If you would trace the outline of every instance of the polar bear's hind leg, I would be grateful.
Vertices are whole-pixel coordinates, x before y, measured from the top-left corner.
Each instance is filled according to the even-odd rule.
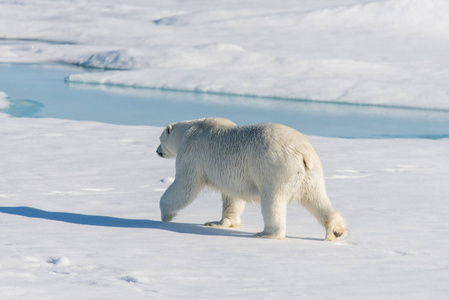
[[[283,197],[279,195],[271,195],[271,193],[267,194],[263,193],[261,197],[261,204],[262,212],[264,223],[264,230],[261,232],[255,234],[254,237],[263,238],[280,239],[284,239],[286,236],[286,224],[287,210],[288,198]]]
[[[223,207],[222,214],[222,218],[220,221],[208,222],[204,226],[217,227],[239,227],[241,224],[241,216],[244,210],[245,206],[245,201],[241,199],[232,197],[224,194],[222,194]]]
[[[346,227],[345,222],[343,218],[339,212],[333,207],[329,199],[325,193],[321,193],[317,192],[314,197],[308,197],[300,203],[313,215],[314,215],[318,222],[324,226],[326,230],[326,234],[325,241],[338,241],[346,231]]]

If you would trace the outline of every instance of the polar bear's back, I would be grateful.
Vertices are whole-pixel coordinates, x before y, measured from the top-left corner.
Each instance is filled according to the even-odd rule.
[[[187,149],[198,154],[201,160],[197,162],[199,167],[204,171],[209,184],[223,191],[232,191],[237,194],[243,195],[258,194],[261,188],[268,183],[275,183],[281,181],[287,181],[294,177],[298,180],[298,176],[305,176],[306,169],[311,169],[315,165],[320,165],[319,159],[307,138],[296,130],[283,125],[270,123],[242,126],[238,126],[225,119],[207,119],[193,130],[188,139],[184,141]]]
[[[266,162],[270,162],[277,163],[284,158],[290,160],[293,158],[304,159],[307,167],[312,170],[314,161],[317,157],[315,151],[309,141],[303,134],[292,128],[281,124],[271,123],[265,123],[252,125],[238,126],[230,120],[218,118],[208,118],[203,121],[194,131],[191,138],[197,140],[195,143],[202,145],[202,150],[210,153],[215,158],[219,160],[236,159],[245,159],[247,160],[262,159]],[[262,162],[252,161],[256,164]]]
[[[314,162],[318,157],[308,139],[301,133],[294,129],[284,125],[272,123],[264,123],[262,124],[242,126],[242,128],[250,131],[248,142],[248,147],[254,147],[254,149],[261,157],[261,159],[267,160],[275,164],[282,165],[284,161],[291,163],[297,161],[298,165],[304,163],[305,167],[312,170]]]
[[[271,123],[265,123],[252,125],[238,126],[233,123],[227,123],[225,119],[219,119],[220,121],[213,124],[211,135],[212,139],[217,139],[221,147],[225,143],[230,146],[239,146],[245,148],[244,152],[249,153],[256,153],[267,155],[276,153],[275,156],[282,156],[282,154],[296,154],[307,155],[311,153],[315,153],[315,151],[307,138],[303,134],[292,128],[281,124]],[[213,145],[217,145],[217,141],[213,141]]]

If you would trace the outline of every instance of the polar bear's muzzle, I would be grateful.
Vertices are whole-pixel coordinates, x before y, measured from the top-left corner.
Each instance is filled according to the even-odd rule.
[[[162,151],[162,147],[160,144],[159,146],[156,151],[156,152],[158,155],[159,156],[163,158],[164,156],[163,149]]]

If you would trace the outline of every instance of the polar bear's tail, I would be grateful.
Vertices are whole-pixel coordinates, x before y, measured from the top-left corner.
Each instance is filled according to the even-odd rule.
[[[311,171],[314,167],[314,161],[316,161],[317,157],[316,151],[315,150],[308,140],[304,140],[306,141],[302,141],[301,146],[297,148],[299,153],[302,155],[303,161],[306,171]],[[318,160],[319,162],[319,157]]]
[[[313,161],[310,154],[303,154],[305,153],[302,154],[303,158],[303,162],[306,169],[307,170],[312,170],[313,168]]]

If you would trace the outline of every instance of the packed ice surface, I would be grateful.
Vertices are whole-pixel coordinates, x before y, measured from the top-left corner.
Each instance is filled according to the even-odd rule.
[[[243,217],[243,226],[238,229],[227,230],[203,227],[204,222],[218,220],[221,214],[220,194],[207,190],[190,206],[181,212],[174,223],[165,224],[160,221],[159,198],[174,179],[174,161],[159,158],[155,152],[162,128],[125,126],[51,119],[12,118],[0,113],[0,158],[0,202],[1,241],[0,246],[0,294],[2,299],[272,299],[445,299],[448,293],[449,241],[444,238],[449,229],[447,200],[449,171],[448,139],[434,140],[374,140],[309,137],[323,161],[328,192],[334,204],[343,214],[351,231],[349,236],[337,243],[324,242],[324,229],[299,205],[290,205],[288,217],[288,239],[281,241],[250,238],[263,228],[259,204],[248,205]]]
[[[0,61],[56,61],[109,70],[108,72],[76,74],[69,77],[68,81],[212,92],[384,105],[442,109],[449,109],[449,18],[449,3],[444,0],[400,0],[358,1],[354,0],[320,1],[193,1],[116,1],[54,1],[44,0],[25,2],[6,0],[0,3],[0,37],[8,39],[29,39],[35,41],[26,43],[5,43],[0,46]]]

